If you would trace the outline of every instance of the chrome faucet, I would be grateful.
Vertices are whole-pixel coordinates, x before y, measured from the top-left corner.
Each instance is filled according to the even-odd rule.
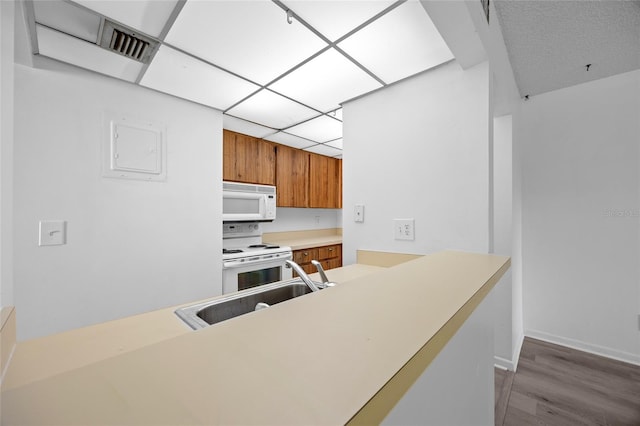
[[[293,268],[300,277],[305,284],[314,292],[320,290],[317,286],[309,277],[301,267],[296,263],[291,260],[285,260],[286,264]]]
[[[322,265],[319,261],[315,260],[312,260],[311,263],[316,267],[321,278],[323,287],[331,287],[336,285],[336,283],[329,281],[329,280],[324,270]]]

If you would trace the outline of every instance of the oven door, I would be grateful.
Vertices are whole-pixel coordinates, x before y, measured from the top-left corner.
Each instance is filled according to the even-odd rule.
[[[230,293],[254,287],[292,278],[292,269],[286,265],[285,260],[292,259],[292,254],[288,253],[275,258],[264,259],[260,258],[252,258],[243,260],[237,259],[223,260],[223,294]]]

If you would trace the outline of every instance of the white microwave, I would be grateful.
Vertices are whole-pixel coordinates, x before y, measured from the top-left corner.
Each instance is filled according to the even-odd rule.
[[[276,186],[262,185],[223,181],[223,222],[260,221],[273,221],[276,216]]]

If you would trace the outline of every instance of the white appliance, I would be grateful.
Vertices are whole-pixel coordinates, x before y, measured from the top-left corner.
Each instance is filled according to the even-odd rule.
[[[223,181],[223,222],[262,221],[273,221],[276,216],[276,186],[251,184]]]
[[[258,222],[241,222],[237,223],[223,223],[223,263],[222,274],[223,294],[230,293],[258,286],[292,278],[292,270],[284,261],[292,259],[292,251],[290,247],[262,244],[262,231]]]

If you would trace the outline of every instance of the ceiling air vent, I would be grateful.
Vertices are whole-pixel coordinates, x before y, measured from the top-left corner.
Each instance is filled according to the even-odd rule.
[[[143,35],[141,35],[130,29],[106,20],[105,20],[101,39],[99,43],[101,47],[142,63],[148,64],[153,55],[153,52],[157,49],[158,43],[154,40]]]

